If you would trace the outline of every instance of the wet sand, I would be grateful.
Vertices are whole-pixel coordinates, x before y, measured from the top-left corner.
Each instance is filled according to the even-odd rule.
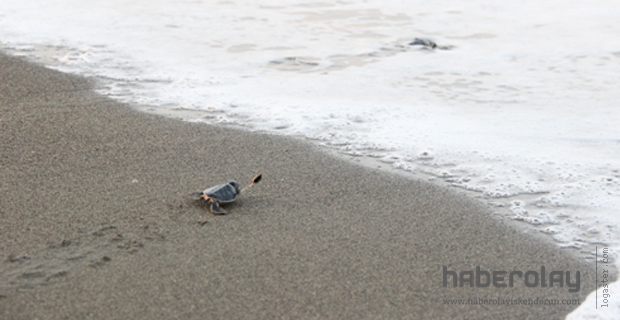
[[[323,153],[311,145],[291,139],[183,122],[138,112],[92,92],[89,81],[0,55],[0,308],[0,319],[365,319],[524,319],[560,319],[575,307],[570,305],[447,305],[441,299],[494,298],[582,299],[592,288],[593,269],[538,236],[521,232],[512,221],[499,219],[478,203],[443,188],[355,165]],[[470,270],[478,266],[491,270],[539,270],[542,264],[549,270],[581,271],[581,290],[573,295],[565,288],[446,288],[442,287],[442,264],[453,270]],[[245,182],[260,170],[264,181],[228,208],[229,215],[214,216],[188,199],[190,193],[231,178]]]

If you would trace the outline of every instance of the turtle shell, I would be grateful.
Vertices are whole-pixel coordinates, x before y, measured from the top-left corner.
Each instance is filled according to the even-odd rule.
[[[229,181],[228,183],[217,185],[210,188],[206,189],[203,193],[212,198],[216,199],[222,203],[227,203],[235,201],[239,193],[239,184],[235,181]]]

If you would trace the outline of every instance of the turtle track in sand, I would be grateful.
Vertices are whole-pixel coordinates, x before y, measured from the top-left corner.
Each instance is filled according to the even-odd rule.
[[[13,292],[52,284],[62,280],[71,272],[83,268],[100,268],[111,262],[117,257],[131,255],[137,253],[149,242],[166,240],[166,235],[156,226],[147,224],[142,226],[137,233],[121,232],[115,225],[104,225],[84,233],[77,238],[64,240],[59,243],[52,244],[32,255],[20,255],[12,254],[5,260],[0,262],[0,299],[5,298]]]

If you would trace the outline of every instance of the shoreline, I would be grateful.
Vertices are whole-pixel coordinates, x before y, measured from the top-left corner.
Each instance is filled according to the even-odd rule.
[[[245,132],[261,134],[278,137],[290,138],[311,146],[318,152],[326,153],[330,156],[347,162],[353,165],[365,168],[369,170],[377,170],[382,173],[393,175],[416,181],[423,181],[438,187],[447,189],[455,193],[481,203],[490,213],[490,217],[494,219],[501,219],[521,231],[544,242],[549,242],[560,249],[568,252],[586,261],[592,260],[592,255],[588,250],[594,250],[593,244],[612,246],[608,243],[600,242],[582,244],[578,247],[573,246],[570,242],[560,241],[553,238],[554,233],[547,232],[541,227],[548,226],[553,226],[553,224],[529,222],[525,221],[523,216],[517,217],[505,199],[511,199],[519,201],[529,197],[525,194],[503,198],[487,198],[480,192],[465,188],[459,185],[455,185],[439,176],[428,172],[414,172],[394,167],[391,162],[383,162],[380,158],[363,155],[350,155],[336,147],[322,144],[312,139],[302,136],[290,136],[268,131],[258,131],[239,125],[222,124],[221,127]],[[211,126],[215,124],[193,120],[202,118],[210,112],[206,110],[184,109],[185,108],[166,109],[148,106],[131,106],[134,110],[190,123],[198,123]],[[528,196],[535,197],[538,193],[534,193]]]
[[[341,150],[338,145],[334,146],[300,135],[287,135],[272,131],[259,130],[236,123],[212,124],[207,121],[197,120],[208,117],[209,111],[203,110],[180,108],[167,109],[145,105],[135,106],[130,103],[131,107],[138,111],[187,122],[211,125],[252,133],[271,135],[277,137],[291,138],[317,148],[318,152],[325,152],[331,156],[348,162],[356,166],[360,166],[372,170],[378,169],[383,172],[414,180],[424,181],[475,200],[485,205],[495,219],[503,219],[520,230],[544,241],[549,242],[563,250],[569,251],[585,261],[592,262],[592,257],[595,245],[602,245],[617,249],[615,241],[591,240],[574,241],[576,237],[571,237],[567,230],[558,231],[553,228],[564,223],[563,219],[574,217],[566,216],[559,220],[548,221],[550,216],[537,214],[533,212],[527,213],[530,209],[527,204],[540,195],[549,195],[549,192],[526,192],[503,197],[489,197],[481,191],[465,187],[430,171],[412,171],[393,166],[393,162],[384,161],[379,157],[351,154]],[[543,211],[548,207],[543,207],[538,211]],[[513,204],[519,204],[513,210]],[[575,233],[579,230],[571,230]]]
[[[0,315],[12,318],[106,317],[110,307],[124,317],[157,319],[182,314],[189,318],[267,318],[280,317],[361,318],[408,318],[412,316],[428,318],[564,318],[572,306],[522,306],[446,305],[437,301],[469,296],[514,297],[584,298],[592,289],[592,267],[532,235],[524,235],[511,224],[493,217],[484,206],[455,192],[425,182],[364,168],[334,157],[312,145],[289,138],[183,122],[140,112],[94,93],[88,80],[50,70],[0,54],[0,79],[9,79],[0,84],[0,131],[7,140],[1,147],[0,189],[5,196],[0,213],[4,222],[0,231]],[[506,289],[441,288],[441,264],[465,271],[478,264],[499,270],[526,270],[543,264],[550,269],[582,270],[583,290],[573,295],[560,288],[533,291],[522,286]],[[221,217],[212,216],[186,199],[189,192],[232,178],[247,180],[260,169],[266,179]],[[34,202],[31,196],[33,191],[43,190]],[[209,222],[202,228],[198,222],[206,218]]]

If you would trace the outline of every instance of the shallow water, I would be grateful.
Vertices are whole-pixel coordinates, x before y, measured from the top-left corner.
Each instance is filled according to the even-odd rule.
[[[473,192],[493,206],[508,208],[509,217],[532,225],[565,247],[573,248],[591,258],[594,244],[620,248],[620,217],[615,212],[620,205],[620,121],[618,80],[620,72],[620,7],[613,1],[523,1],[516,4],[478,0],[465,3],[453,1],[368,1],[364,2],[244,1],[92,1],[62,0],[42,1],[4,0],[0,9],[0,44],[5,51],[26,56],[53,68],[99,78],[103,94],[190,120],[304,137],[351,155],[373,157],[387,164]],[[452,50],[431,50],[408,45],[416,37],[429,37],[441,45],[453,46]]]

